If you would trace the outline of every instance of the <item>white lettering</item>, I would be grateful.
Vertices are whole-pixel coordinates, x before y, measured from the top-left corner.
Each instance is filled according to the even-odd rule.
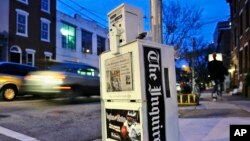
[[[154,139],[154,141],[161,141],[160,138],[160,131],[156,132],[153,133]]]
[[[150,73],[149,77],[151,80],[155,80],[157,79],[157,75],[155,74],[157,70],[160,71],[159,59],[159,55],[158,53],[154,51],[150,51],[148,54],[149,67],[149,71]]]
[[[152,134],[149,136],[153,137],[152,141],[161,141],[161,128],[163,128],[163,125],[161,125],[161,122],[165,122],[160,120],[160,112],[164,112],[164,110],[162,111],[160,111],[160,105],[162,101],[162,93],[161,84],[162,86],[161,77],[161,72],[160,55],[158,51],[156,50],[150,50],[147,55],[148,63],[148,71],[149,73],[147,77],[151,80],[148,83],[148,91],[150,95],[150,101],[151,109],[149,109],[149,120],[151,120],[151,124],[152,130],[151,128]],[[156,85],[155,83],[156,81]]]
[[[153,107],[150,113],[148,113],[152,116],[159,115],[159,111],[160,111],[158,107]]]
[[[159,113],[160,115],[159,102],[159,96],[163,95],[162,94],[161,90],[161,86],[154,86],[152,87],[149,83],[149,85],[148,92],[149,90],[151,97],[152,95],[151,100],[151,106],[152,108],[150,113],[149,114],[151,117],[152,115],[152,128],[153,134],[152,136],[154,137],[154,141],[160,141],[160,117]]]
[[[239,135],[237,136],[241,136],[240,131],[239,133],[239,129],[236,129],[235,134],[234,132],[234,136]]]
[[[152,88],[153,87],[149,84],[148,83],[149,86],[148,91],[150,92],[151,96],[161,96],[162,95],[161,90],[161,86],[157,86],[159,87],[155,86]]]
[[[115,121],[115,120],[119,122],[125,122],[126,120],[126,118],[122,116],[118,115],[107,114],[107,119],[110,121]]]
[[[114,125],[110,123],[109,124],[109,128],[114,130],[118,132],[120,132],[120,127],[116,125]]]
[[[236,129],[235,134],[234,132],[234,136],[244,136],[245,133],[246,135],[247,131],[248,130],[244,129],[239,130],[241,129]]]
[[[241,129],[242,136],[247,133],[247,130],[245,129]]]

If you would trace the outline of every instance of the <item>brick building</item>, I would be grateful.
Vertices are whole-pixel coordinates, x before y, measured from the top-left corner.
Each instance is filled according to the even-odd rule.
[[[249,49],[250,41],[250,1],[248,0],[227,0],[230,6],[231,24],[231,34],[232,40],[230,48],[231,52],[230,73],[232,77],[232,81],[235,85],[239,85],[239,82],[244,80],[246,76],[250,71],[250,47]],[[250,97],[250,90],[248,86],[244,82],[243,91],[243,95],[247,97]]]
[[[7,42],[1,45],[0,52],[0,60],[3,61],[15,62],[23,64],[28,64],[34,66],[39,66],[43,65],[42,62],[46,59],[51,59],[55,58],[56,36],[56,0],[1,0],[0,9],[1,22],[0,29],[0,34],[3,34],[8,37],[6,38]]]

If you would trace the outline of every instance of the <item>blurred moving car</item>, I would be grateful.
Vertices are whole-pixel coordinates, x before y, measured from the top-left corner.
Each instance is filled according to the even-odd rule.
[[[8,62],[0,62],[0,96],[1,96],[3,100],[10,101],[14,100],[15,97],[19,95],[24,95],[20,93],[19,92],[19,91],[21,87],[24,76],[28,74],[29,72],[37,70],[36,69],[36,68],[29,65],[20,64],[16,63]]]
[[[73,98],[77,96],[83,96],[100,95],[100,85],[99,70],[96,68],[86,64],[82,64],[70,62],[63,62],[65,63],[60,63],[52,64],[54,65],[48,67],[48,70],[44,70],[32,72],[27,75],[24,80],[24,91],[27,93],[32,93],[32,94],[44,97],[51,97],[66,96],[63,94],[69,94],[69,96]]]

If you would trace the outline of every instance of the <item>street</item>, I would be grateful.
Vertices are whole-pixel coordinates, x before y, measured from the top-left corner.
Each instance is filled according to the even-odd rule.
[[[83,98],[72,104],[68,101],[63,99],[46,100],[36,99],[31,99],[25,100],[23,99],[9,102],[0,101],[0,141],[11,141],[24,140],[37,141],[35,140],[44,141],[91,141],[96,139],[101,138],[101,117],[100,119],[101,111],[99,97],[95,97],[93,98]]]

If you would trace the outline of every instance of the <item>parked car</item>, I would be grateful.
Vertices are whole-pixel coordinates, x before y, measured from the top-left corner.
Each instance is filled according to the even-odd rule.
[[[20,93],[19,92],[19,91],[21,87],[24,76],[28,74],[29,72],[37,70],[36,69],[36,67],[33,67],[29,65],[20,64],[16,63],[8,62],[0,62],[0,96],[1,96],[3,100],[10,101],[14,100],[15,97],[19,95],[24,95]]]
[[[99,70],[96,68],[92,66],[85,64],[75,63],[69,62],[65,62],[63,63],[57,63],[53,65],[48,67],[48,70],[43,70],[32,72],[27,75],[24,80],[24,91],[27,93],[32,93],[32,94],[44,97],[51,97],[66,96],[63,94],[69,94],[71,98],[72,97],[75,97],[81,95],[83,96],[100,95],[100,85]]]

